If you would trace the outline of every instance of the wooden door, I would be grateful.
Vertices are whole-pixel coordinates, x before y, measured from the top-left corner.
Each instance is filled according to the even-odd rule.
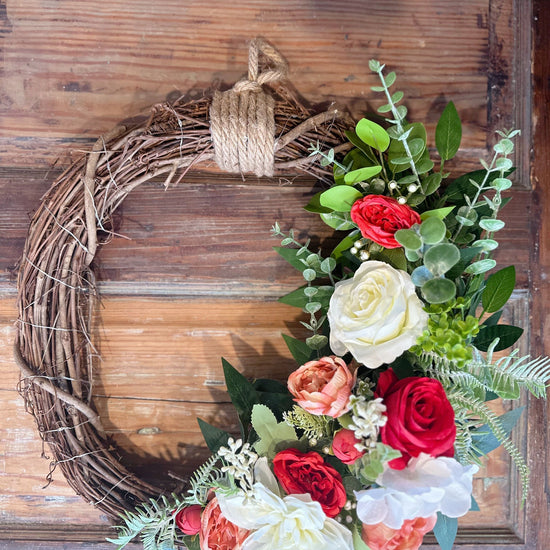
[[[51,484],[44,489],[51,464],[16,389],[19,376],[11,354],[16,314],[13,269],[21,254],[30,215],[59,171],[123,118],[145,113],[151,105],[193,89],[199,93],[215,81],[231,84],[246,71],[247,39],[263,35],[288,59],[292,84],[311,102],[339,101],[357,116],[378,106],[370,91],[369,59],[376,57],[396,71],[413,119],[426,122],[430,136],[444,104],[453,98],[464,123],[463,149],[453,166],[458,174],[474,168],[479,157],[486,157],[496,128],[520,127],[523,132],[517,151],[514,201],[504,210],[507,224],[496,260],[503,266],[513,263],[519,268],[518,287],[508,314],[511,320],[530,328],[521,345],[535,355],[550,352],[545,340],[550,331],[545,312],[550,300],[545,271],[550,267],[547,180],[549,169],[548,63],[550,18],[545,0],[469,0],[465,1],[399,0],[208,2],[174,0],[87,2],[72,0],[0,0],[0,50],[2,54],[0,168],[0,548],[112,548],[101,541],[110,533],[108,520],[71,491],[59,472],[54,471]],[[125,200],[118,214],[118,236],[99,253],[99,273],[103,304],[98,332],[102,361],[94,380],[94,403],[127,466],[152,481],[166,480],[166,470],[184,477],[205,454],[194,417],[231,427],[234,423],[223,387],[220,357],[225,357],[248,376],[283,376],[294,367],[279,333],[300,333],[297,311],[277,303],[275,299],[300,283],[292,271],[271,251],[270,227],[275,220],[321,242],[329,235],[316,219],[301,209],[314,189],[312,179],[244,179],[203,172],[189,174],[183,183],[166,191],[157,181],[144,184]],[[496,452],[476,480],[475,495],[482,512],[468,514],[461,522],[457,547],[513,550],[550,548],[546,403],[530,399],[528,417],[517,430],[516,439],[526,453],[532,472],[531,496],[523,509],[518,506],[516,475],[505,454]],[[535,88],[532,120],[531,66]]]

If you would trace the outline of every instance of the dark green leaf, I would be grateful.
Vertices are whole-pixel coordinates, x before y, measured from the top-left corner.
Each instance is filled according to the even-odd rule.
[[[469,512],[470,511],[471,511],[475,512],[480,511],[479,505],[473,496],[471,496],[471,504]]]
[[[497,325],[503,313],[502,310],[494,313],[486,319],[483,321],[482,326],[493,326]]]
[[[486,170],[478,170],[463,175],[456,179],[447,188],[443,200],[448,203],[457,204],[464,204],[464,195],[474,196],[477,190],[469,180],[472,180],[479,184],[483,181],[486,175]],[[489,174],[487,181],[489,183],[493,182],[499,176],[499,172],[493,172]],[[510,170],[504,175],[507,176],[514,170]]]
[[[351,162],[353,162],[352,169],[356,169],[364,166],[368,166],[378,164],[379,160],[377,159],[375,154],[369,146],[361,140],[354,130],[347,130],[345,133],[347,139],[358,149],[354,149],[347,154],[344,158],[343,164],[346,166]]]
[[[452,550],[458,528],[458,520],[455,518],[450,518],[439,512],[437,512],[437,522],[434,528],[434,534],[442,550]]]
[[[338,260],[342,256],[343,252],[350,249],[353,245],[356,239],[356,235],[349,235],[342,240],[334,249],[331,253],[331,256]]]
[[[236,410],[240,420],[243,437],[247,435],[250,422],[250,417],[254,404],[259,402],[259,397],[252,383],[224,359],[222,357],[222,362],[227,390],[233,404]]]
[[[197,418],[198,423],[204,439],[209,449],[212,453],[216,453],[220,447],[225,446],[230,436],[228,432],[214,426],[199,418]]]
[[[306,343],[300,340],[294,338],[290,336],[283,334],[283,338],[288,348],[297,364],[301,366],[310,360],[315,353],[308,347]]]
[[[273,247],[274,250],[296,269],[301,272],[308,268],[308,265],[303,263],[297,255],[299,249],[288,248],[282,247]]]
[[[405,271],[407,270],[407,262],[403,248],[396,248],[394,249],[382,249],[381,251],[372,254],[372,259],[382,261],[388,264],[397,269]]]
[[[494,273],[487,279],[486,286],[482,295],[482,304],[485,311],[489,313],[495,312],[502,308],[507,302],[511,295],[514,289],[516,278],[514,266],[509,266]]]
[[[478,334],[473,343],[476,348],[481,351],[487,351],[491,343],[497,338],[499,338],[499,342],[493,351],[501,351],[511,346],[520,338],[523,333],[523,329],[522,328],[510,325],[498,325],[490,326],[482,325]]]
[[[461,121],[453,102],[451,100],[445,108],[438,122],[436,129],[435,138],[436,146],[440,156],[444,160],[449,160],[453,158],[459,149],[462,133]]]

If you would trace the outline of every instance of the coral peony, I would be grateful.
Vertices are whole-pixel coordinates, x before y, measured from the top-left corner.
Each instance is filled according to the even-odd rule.
[[[363,525],[362,532],[362,537],[364,541],[368,546],[370,550],[417,550],[421,545],[424,535],[434,527],[437,520],[437,513],[425,518],[421,517],[405,521],[400,529],[392,529],[383,523],[379,523],[374,525]]]

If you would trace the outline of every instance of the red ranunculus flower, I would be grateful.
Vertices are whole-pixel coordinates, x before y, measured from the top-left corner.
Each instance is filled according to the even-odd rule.
[[[340,429],[334,436],[332,444],[332,449],[335,456],[345,464],[352,464],[365,454],[365,451],[359,451],[355,446],[356,444],[360,444],[361,440],[357,439],[353,431],[348,429]]]
[[[443,456],[453,457],[456,432],[454,411],[440,382],[426,377],[409,377],[399,380],[391,368],[380,375],[375,396],[382,397],[386,408],[387,423],[380,431],[382,442],[401,452],[403,456],[389,462],[390,468],[404,469],[411,457],[416,457],[422,452],[434,457]]]
[[[191,505],[179,511],[175,518],[176,524],[183,533],[187,535],[195,535],[200,531],[201,521],[202,506],[198,505]]]
[[[320,503],[324,512],[328,517],[333,518],[340,512],[346,501],[346,494],[340,474],[331,466],[325,463],[320,454],[313,452],[303,453],[296,449],[291,448],[280,452],[276,455],[273,462],[274,472],[280,483],[288,494],[302,494],[309,493],[312,499]]]
[[[354,202],[351,211],[351,218],[358,226],[363,236],[388,249],[397,248],[401,246],[394,238],[395,232],[400,229],[409,229],[412,225],[422,223],[419,214],[406,205],[402,205],[394,198],[381,195],[368,195]]]

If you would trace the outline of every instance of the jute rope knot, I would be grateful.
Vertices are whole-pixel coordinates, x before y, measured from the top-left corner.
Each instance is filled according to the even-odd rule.
[[[215,152],[214,157],[217,164],[222,170],[231,173],[244,173],[251,172],[258,176],[273,176],[275,138],[274,103],[272,96],[264,91],[263,85],[281,80],[287,76],[287,64],[280,54],[271,46],[264,41],[258,39],[251,42],[249,54],[248,78],[240,80],[228,92],[215,92],[210,109],[210,129]],[[273,68],[259,72],[260,53],[273,65]]]

